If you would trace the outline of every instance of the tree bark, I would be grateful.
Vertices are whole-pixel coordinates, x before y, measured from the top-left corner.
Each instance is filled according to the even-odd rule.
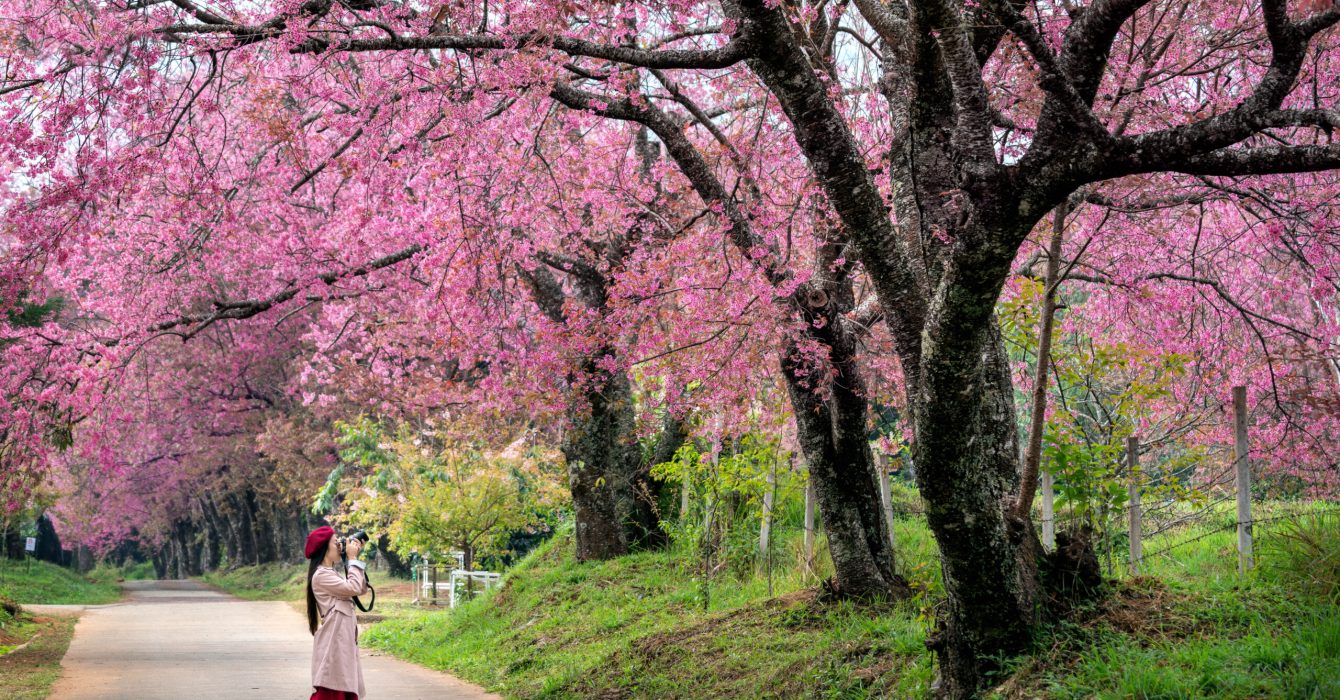
[[[876,469],[868,438],[868,402],[864,394],[865,386],[857,360],[855,337],[839,322],[822,324],[822,329],[807,325],[807,333],[830,349],[829,359],[836,373],[825,400],[806,380],[814,375],[806,370],[792,345],[783,355],[781,363],[795,417],[799,441],[806,460],[835,569],[833,589],[840,596],[863,598],[900,596],[906,592],[906,584],[896,574],[894,553],[880,504]]]
[[[34,554],[38,559],[59,564],[61,557],[61,546],[59,537],[49,517],[44,514],[38,518],[37,524],[38,530],[36,550]]]
[[[271,535],[274,524],[261,504],[254,491],[248,489],[243,496],[246,507],[250,515],[250,522],[253,529],[253,540],[256,548],[255,559],[256,563],[268,563],[277,561],[277,555]]]
[[[245,496],[234,493],[230,493],[225,497],[232,507],[231,520],[236,525],[239,542],[239,557],[234,566],[248,565],[255,565],[261,563],[258,554],[259,550],[250,507]]]
[[[651,455],[644,463],[640,464],[632,480],[631,486],[633,506],[626,528],[630,546],[647,549],[661,548],[669,543],[669,537],[661,524],[659,502],[665,483],[651,475],[652,468],[658,464],[671,461],[687,437],[682,422],[667,411],[663,419],[662,427]]]
[[[575,416],[562,441],[561,448],[567,462],[575,516],[576,555],[579,561],[609,559],[629,552],[622,513],[631,512],[632,504],[630,476],[637,462],[636,445],[631,443],[634,436],[631,385],[624,374],[606,375],[591,359],[583,369],[596,385],[586,392],[587,411]]]
[[[914,452],[918,485],[927,504],[928,523],[940,546],[947,604],[939,631],[928,643],[940,656],[942,689],[949,697],[972,697],[1001,667],[1001,661],[1027,651],[1039,616],[1037,557],[1040,546],[1030,520],[1017,520],[1008,514],[1019,479],[1018,436],[1007,359],[998,328],[990,323],[977,366],[946,385],[956,387],[954,396],[938,396],[924,404],[918,415]],[[928,375],[953,372],[933,361],[925,365]]]
[[[235,518],[228,518],[221,514],[217,504],[212,496],[206,495],[202,503],[204,514],[212,523],[222,539],[223,545],[223,554],[230,568],[238,566],[241,558],[241,549],[239,528]]]

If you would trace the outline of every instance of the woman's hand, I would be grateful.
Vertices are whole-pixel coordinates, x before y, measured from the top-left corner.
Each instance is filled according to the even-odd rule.
[[[352,538],[346,541],[346,554],[348,559],[358,559],[363,547],[363,543],[361,539]]]

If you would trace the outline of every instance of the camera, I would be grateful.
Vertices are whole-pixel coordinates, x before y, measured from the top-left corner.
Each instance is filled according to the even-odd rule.
[[[360,540],[365,546],[369,541],[369,535],[363,530],[355,530],[347,536],[339,538],[337,542],[340,554],[342,558],[346,557],[346,542],[351,539],[355,539]]]

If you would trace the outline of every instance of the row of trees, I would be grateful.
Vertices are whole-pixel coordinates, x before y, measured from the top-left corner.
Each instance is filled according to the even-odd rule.
[[[1334,343],[1338,337],[1334,187],[1337,67],[1336,7],[1173,0],[1102,0],[1078,5],[943,1],[572,5],[539,0],[430,6],[386,2],[1,4],[7,52],[0,158],[11,172],[4,206],[2,300],[61,299],[67,306],[54,323],[4,326],[0,377],[7,484],[43,483],[69,494],[62,519],[106,544],[132,534],[171,543],[181,522],[209,522],[201,495],[257,498],[253,512],[293,514],[338,464],[334,422],[374,412],[393,425],[464,413],[535,427],[564,454],[580,559],[613,557],[657,540],[658,480],[648,474],[695,429],[739,435],[764,416],[781,419],[814,484],[840,594],[889,596],[901,588],[879,502],[869,438],[872,402],[900,407],[929,521],[941,549],[948,599],[936,645],[948,695],[969,696],[1044,623],[1039,544],[1028,515],[1039,460],[1020,445],[1014,386],[1064,365],[1068,392],[1088,374],[1065,361],[1010,353],[1011,321],[997,313],[999,299],[1025,306],[1056,296],[1084,313],[1061,313],[1057,332],[1136,345],[1131,376],[1164,362],[1187,369],[1121,430],[1150,431],[1185,411],[1215,411],[1223,381],[1249,381],[1273,429],[1262,445],[1313,485],[1334,484]],[[1188,440],[1212,443],[1228,421],[1206,418],[1175,429]],[[174,567],[209,558],[179,545]]]

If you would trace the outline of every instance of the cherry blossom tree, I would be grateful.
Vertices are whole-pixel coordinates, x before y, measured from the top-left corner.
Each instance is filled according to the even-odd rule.
[[[0,156],[24,187],[5,202],[4,299],[14,304],[20,290],[82,294],[84,343],[49,328],[22,332],[8,348],[45,360],[73,396],[57,401],[28,368],[4,377],[17,435],[39,435],[54,415],[92,415],[105,388],[96,378],[158,333],[192,339],[221,323],[320,304],[324,328],[341,338],[330,312],[398,287],[435,285],[421,270],[456,276],[501,256],[454,257],[478,232],[519,230],[504,264],[521,269],[551,330],[589,313],[613,321],[580,266],[555,259],[589,235],[625,236],[650,198],[599,188],[577,188],[592,200],[573,207],[558,179],[542,187],[517,178],[541,209],[498,210],[499,177],[553,166],[518,157],[538,132],[580,130],[609,145],[645,128],[669,161],[641,187],[672,177],[681,197],[678,229],[692,222],[690,242],[730,246],[710,267],[743,261],[751,272],[743,287],[771,308],[783,371],[849,594],[889,593],[894,583],[872,495],[858,338],[880,318],[897,351],[919,484],[942,557],[948,604],[935,646],[948,696],[975,695],[1005,657],[1025,650],[1040,619],[1039,542],[1017,505],[1033,487],[1021,464],[1010,368],[993,311],[1032,231],[1058,204],[1111,199],[1110,187],[1156,192],[1191,179],[1222,192],[1282,191],[1340,163],[1334,143],[1338,7],[1319,2],[1128,0],[1036,4],[937,0],[777,3],[743,0],[578,6],[552,2],[423,5],[373,2],[200,3],[175,0],[121,4],[12,3],[4,7],[6,125],[0,133]],[[1216,276],[1151,265],[1131,277],[1115,268],[1089,276],[1106,288],[1180,282],[1213,295],[1249,335],[1288,321]],[[591,395],[623,401],[614,357],[600,334],[584,360],[548,377],[603,376]],[[1322,289],[1335,280],[1326,216],[1318,220],[1320,245],[1280,270],[1313,267]],[[1332,302],[1305,346],[1314,365],[1334,350]],[[566,296],[561,311],[545,300],[543,270],[559,269]],[[793,213],[811,201],[803,246],[791,246]],[[539,362],[522,371],[488,371],[496,383],[560,365]],[[597,268],[616,278],[639,264]],[[574,239],[571,216],[591,216]],[[479,353],[462,353],[459,367],[474,367]],[[1175,226],[1168,234],[1194,237],[1196,227]],[[117,293],[98,298],[87,281]],[[1111,229],[1093,228],[1100,249]],[[554,360],[544,344],[531,358]],[[1122,260],[1114,245],[1103,264]]]

